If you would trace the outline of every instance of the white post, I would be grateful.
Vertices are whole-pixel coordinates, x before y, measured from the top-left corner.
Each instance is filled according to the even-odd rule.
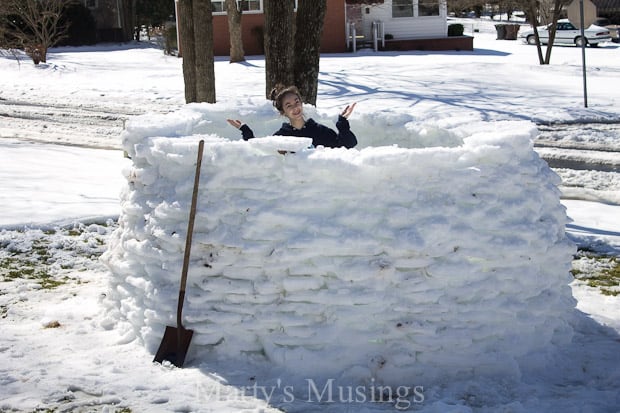
[[[375,21],[373,21],[372,24],[372,30],[373,44],[373,48],[376,53],[378,50],[378,23]]]
[[[182,52],[181,45],[180,40],[181,42],[180,35],[179,15],[178,10],[178,0],[175,0],[175,23],[176,27],[177,47],[177,57],[182,57]]]
[[[356,51],[356,30],[355,26],[353,26],[352,31],[352,50],[354,54]]]
[[[583,84],[584,106],[586,108],[588,107],[587,92],[586,67],[586,53],[585,55],[586,40],[584,32],[585,28],[584,27],[585,23],[584,22],[584,4],[583,0],[579,0],[580,16],[580,27],[582,47],[582,62]]]

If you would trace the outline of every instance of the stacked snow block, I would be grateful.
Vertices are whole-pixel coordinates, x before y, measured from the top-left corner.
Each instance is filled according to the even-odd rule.
[[[136,335],[154,352],[167,325],[176,325],[176,308],[198,142],[206,140],[184,311],[184,326],[195,331],[191,351],[227,360],[258,356],[305,377],[334,377],[349,381],[375,381],[395,385],[461,376],[466,374],[519,375],[519,361],[572,339],[568,319],[575,304],[568,286],[571,257],[575,247],[565,238],[566,213],[559,201],[558,178],[531,148],[532,129],[520,123],[479,125],[459,146],[413,149],[390,146],[358,149],[309,149],[309,139],[282,137],[260,138],[246,142],[206,135],[154,137],[151,127],[129,127],[125,146],[133,162],[122,198],[120,225],[103,259],[112,271],[112,302],[117,315],[130,322]]]

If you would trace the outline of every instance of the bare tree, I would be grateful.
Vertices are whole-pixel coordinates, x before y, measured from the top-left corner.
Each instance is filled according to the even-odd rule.
[[[294,78],[295,84],[300,91],[305,103],[316,105],[318,84],[321,38],[327,5],[327,0],[319,0],[313,1],[307,0],[299,1],[296,19],[295,43],[294,58]]]
[[[2,0],[5,16],[3,20],[8,26],[5,35],[9,43],[19,44],[32,59],[35,64],[46,61],[48,49],[56,44],[67,35],[68,25],[60,24],[64,9],[73,1],[61,0]]]
[[[553,16],[555,12],[561,10],[555,10],[555,6],[557,2],[556,0],[538,0],[536,3],[537,7],[538,21],[540,25],[545,25],[553,22]]]
[[[553,10],[552,14],[551,25],[549,32],[549,40],[545,56],[544,64],[550,64],[551,54],[552,47],[555,39],[557,25],[558,19],[559,21],[561,11],[568,2],[567,0],[554,0]]]
[[[534,0],[523,0],[523,3],[521,3],[527,14],[535,35],[538,58],[541,65],[550,64],[551,53],[556,33],[557,22],[559,19],[561,11],[564,6],[568,4],[570,0],[546,0],[542,1]],[[537,27],[542,24],[549,24],[549,37],[544,57]]]
[[[245,61],[242,37],[242,29],[241,22],[242,12],[238,5],[236,0],[226,0],[225,4],[227,12],[230,43],[230,63]]]
[[[264,35],[265,45],[266,96],[269,98],[270,92],[277,84],[292,85],[294,80],[293,69],[293,57],[294,21],[293,17],[294,5],[294,0],[264,0],[265,26],[265,33]]]
[[[514,11],[518,6],[516,0],[491,0],[484,2],[487,6],[491,14],[491,19],[494,19],[494,15],[496,14],[499,16],[498,20],[502,20],[503,15],[506,14],[506,20],[510,20]]]
[[[539,22],[538,15],[538,4],[536,0],[524,0],[523,7],[528,17],[530,25],[533,29],[536,41],[537,52],[540,65],[544,64],[544,60],[538,31]]]
[[[214,103],[216,99],[215,92],[214,60],[213,51],[213,30],[211,6],[210,0],[178,0],[178,9],[180,43],[179,47],[183,58],[183,73],[185,88],[185,97],[186,103],[197,102],[205,102]]]
[[[478,6],[480,6],[486,2],[482,0],[448,0],[447,5],[449,11],[454,12],[457,16],[464,12],[468,12],[473,10]]]

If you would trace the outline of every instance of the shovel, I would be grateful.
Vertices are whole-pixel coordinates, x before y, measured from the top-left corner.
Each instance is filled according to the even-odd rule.
[[[160,363],[165,359],[179,368],[183,366],[193,334],[193,330],[185,329],[182,324],[182,311],[184,300],[192,238],[193,229],[196,211],[196,206],[204,142],[202,139],[199,144],[194,184],[189,219],[185,248],[177,310],[177,327],[166,326],[165,332],[161,343],[153,361]]]

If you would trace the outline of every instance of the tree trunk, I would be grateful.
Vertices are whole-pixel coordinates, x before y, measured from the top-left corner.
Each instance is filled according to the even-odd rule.
[[[196,91],[196,85],[195,44],[193,16],[193,0],[178,0],[178,13],[180,40],[180,48],[183,52],[183,75],[185,87],[185,97],[186,103],[197,102]]]
[[[241,20],[242,14],[241,10],[237,7],[236,0],[226,0],[226,5],[230,42],[230,63],[245,61],[242,37],[242,31]]]
[[[539,60],[539,64],[542,65],[544,64],[544,60],[541,47],[540,40],[537,28],[539,24],[538,18],[538,14],[537,3],[535,0],[527,0],[525,4],[526,12],[528,16],[535,35],[537,52]]]
[[[560,17],[560,13],[564,6],[567,4],[566,1],[560,0],[554,0],[554,9],[552,19],[552,27],[549,33],[549,41],[546,52],[544,63],[546,64],[550,64],[551,53],[556,34],[557,22]]]
[[[41,58],[41,62],[45,63],[48,61],[46,60],[48,48],[44,46],[41,46],[40,50]]]
[[[132,10],[135,6],[135,0],[121,0],[121,9],[119,12],[121,16],[123,39],[123,41],[131,41],[133,34],[133,29],[134,25],[132,20],[133,14]]]
[[[316,105],[318,82],[321,38],[327,5],[327,0],[318,0],[314,1],[305,0],[298,2],[298,7],[296,19],[295,45],[294,64],[294,78],[295,84],[300,91],[305,103]]]
[[[216,103],[215,89],[214,59],[213,42],[213,28],[211,0],[193,0],[193,16],[195,59],[196,81],[195,85],[196,93],[196,102],[201,102]]]
[[[266,83],[266,97],[270,98],[270,92],[277,84],[292,85],[294,81],[293,70],[293,51],[294,27],[293,22],[294,0],[264,0],[265,26],[265,61]]]

